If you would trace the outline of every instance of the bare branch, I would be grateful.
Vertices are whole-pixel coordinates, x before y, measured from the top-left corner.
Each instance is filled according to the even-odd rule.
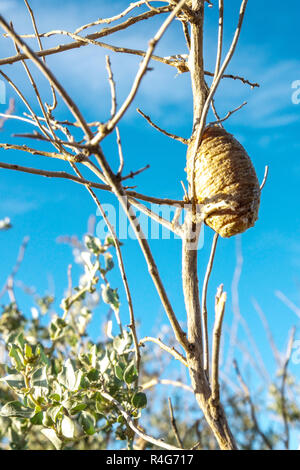
[[[168,379],[162,379],[154,378],[142,385],[142,390],[145,390],[153,387],[154,386],[161,384],[162,385],[169,385],[181,388],[192,393],[193,393],[193,388],[179,381],[176,381]]]
[[[147,165],[143,167],[138,170],[134,171],[132,171],[127,175],[120,178],[121,181],[127,180],[128,179],[133,178],[138,175],[150,168],[150,166],[148,163]],[[119,174],[119,171],[118,172]]]
[[[285,360],[283,366],[281,386],[280,390],[281,406],[282,415],[284,426],[284,432],[285,434],[284,439],[284,443],[286,450],[289,450],[290,435],[289,426],[289,419],[286,404],[285,389],[286,385],[287,377],[288,366],[290,361],[295,335],[296,329],[294,326],[291,331],[286,352]]]
[[[118,401],[106,392],[100,391],[101,395],[107,400],[117,407],[125,419],[130,428],[139,436],[146,441],[151,443],[161,448],[169,450],[180,450],[176,447],[166,443],[163,441],[152,437],[143,432],[136,426],[134,421],[131,417]]]
[[[278,366],[281,367],[282,361],[280,353],[276,345],[271,331],[268,322],[264,313],[260,306],[256,300],[257,299],[252,299],[252,303],[261,320],[267,335],[271,349],[273,353],[274,358]]]
[[[59,93],[73,115],[82,128],[88,138],[92,138],[92,133],[80,111],[77,106],[73,101],[65,90],[58,81],[50,70],[39,58],[31,49],[14,31],[7,23],[0,14],[0,24],[5,31],[9,34],[17,45],[22,49],[26,56],[32,60],[32,61]]]
[[[39,47],[40,51],[44,50],[43,49],[42,43],[39,34],[34,14],[27,0],[24,0],[24,1],[29,12],[36,37]],[[51,83],[50,82],[50,87],[52,92],[53,100],[53,104],[49,107],[47,104],[48,111],[53,111],[57,105],[57,101],[56,97],[55,90]],[[46,60],[44,56],[43,59],[44,63],[46,63]],[[18,53],[21,51],[17,51]]]
[[[0,161],[0,168],[6,169],[8,170],[19,171],[47,177],[62,178],[74,181],[75,182],[86,185],[87,184],[92,187],[103,190],[112,192],[111,186],[107,185],[101,184],[84,179],[82,179],[68,173],[60,171],[53,171],[41,170],[33,168],[21,166],[16,164],[8,164]],[[171,199],[167,199],[157,198],[150,196],[144,195],[134,191],[126,190],[125,186],[126,196],[138,199],[159,205],[184,206],[184,201],[180,201]],[[7,143],[2,145],[8,145]]]
[[[170,347],[163,343],[160,338],[148,337],[148,336],[141,339],[140,340],[139,345],[143,345],[147,342],[152,342],[156,344],[162,349],[169,353],[170,354],[177,360],[178,360],[187,367],[187,363],[185,357],[180,353],[173,347]]]
[[[159,14],[170,12],[173,8],[170,6],[163,6],[158,9],[159,11],[150,10],[135,17],[132,17],[122,23],[109,28],[104,28],[99,32],[94,33],[81,38],[81,39],[73,42],[61,45],[56,46],[49,49],[45,49],[42,51],[38,51],[35,53],[37,57],[43,57],[61,52],[78,48],[88,45],[90,39],[92,41],[125,29],[140,21],[150,18]],[[27,59],[29,57],[25,54],[18,54],[15,56],[9,57],[4,59],[0,59],[0,65],[11,64],[19,61],[23,59]],[[61,31],[52,31],[43,34],[39,34],[39,37],[49,37],[57,34],[61,34]],[[23,38],[31,38],[36,36],[30,34],[28,35],[22,35]]]
[[[141,82],[147,70],[153,52],[156,46],[173,20],[179,12],[186,2],[188,0],[181,0],[178,4],[169,15],[153,38],[150,40],[148,49],[144,58],[140,66],[133,83],[130,91],[127,97],[120,108],[115,115],[110,119],[106,125],[102,127],[98,133],[93,137],[90,143],[93,145],[99,143],[107,134],[113,130],[120,120],[122,118],[134,99],[139,88]]]
[[[188,146],[189,140],[182,137],[180,137],[174,134],[172,134],[164,130],[155,124],[153,122],[150,117],[145,114],[138,108],[137,107],[137,112],[144,117],[149,124],[154,128],[163,134]]]
[[[245,397],[247,400],[249,404],[251,412],[251,416],[253,423],[255,431],[260,435],[263,441],[266,445],[268,449],[272,450],[273,448],[272,444],[268,438],[263,432],[260,428],[256,415],[255,407],[253,403],[249,389],[242,377],[236,360],[233,361],[235,371],[236,373],[242,388],[244,392]]]
[[[101,19],[101,18],[93,22],[84,25],[80,27],[75,30],[75,34],[77,34],[88,28],[96,26],[100,24],[109,24],[123,18],[125,16],[129,13],[134,9],[139,7],[145,4],[147,4],[146,0],[141,0],[134,3],[131,3],[125,10],[118,14],[114,16],[109,18]]]
[[[7,119],[12,118],[13,114],[12,114],[15,110],[15,100],[14,98],[10,98],[9,103],[9,105],[5,113],[0,113],[0,130],[2,129]]]
[[[207,313],[207,301],[206,303],[207,296],[207,292],[208,284],[213,265],[217,244],[218,239],[218,235],[216,232],[213,239],[209,261],[207,267],[202,289],[202,314],[203,332],[204,340],[203,338],[204,346],[204,369],[206,372],[207,376],[209,376],[209,340],[208,336]]]
[[[276,297],[279,299],[292,311],[300,318],[300,308],[298,307],[289,299],[287,297],[285,294],[278,290],[276,290],[275,293]]]
[[[219,357],[220,345],[222,326],[225,308],[226,298],[226,294],[223,290],[223,284],[218,289],[215,301],[215,319],[213,331],[212,354],[212,374],[211,381],[212,393],[211,398],[215,406],[219,403],[220,398],[219,385]]]
[[[244,107],[247,103],[248,102],[243,102],[242,104],[233,110],[228,112],[225,117],[217,120],[210,123],[208,124],[210,125],[215,124],[219,124],[224,122],[225,121],[232,115]]]
[[[172,398],[168,397],[168,402],[170,414],[171,425],[178,444],[179,448],[183,449],[183,444],[178,431],[176,420],[174,416],[174,413],[171,399]]]
[[[111,67],[111,64],[109,56],[107,54],[106,59],[106,65],[108,73],[108,78],[110,86],[111,92],[111,102],[112,100],[111,109],[111,117],[113,117],[115,115],[117,106],[116,95],[116,88],[115,84]]]
[[[218,47],[216,60],[215,71],[215,76],[217,75],[220,69],[222,55],[223,43],[223,37],[224,17],[224,2],[223,0],[219,0],[219,18],[218,39]]]
[[[20,247],[15,266],[13,268],[4,285],[0,292],[0,299],[4,295],[7,290],[9,289],[12,291],[14,279],[20,268],[23,261],[26,249],[29,241],[29,237],[25,237]]]
[[[119,158],[120,162],[119,167],[117,174],[119,176],[121,176],[123,171],[124,165],[124,158],[122,146],[120,134],[119,129],[116,125],[117,147],[118,145]]]
[[[2,148],[5,150],[9,150],[11,149],[18,150],[30,153],[34,155],[39,155],[52,158],[56,158],[61,160],[68,161],[82,162],[85,160],[82,156],[78,159],[79,158],[75,155],[71,155],[67,154],[67,155],[62,154],[53,152],[48,152],[32,148],[29,147],[24,144],[22,145],[8,144],[4,144],[0,143],[0,148]]]

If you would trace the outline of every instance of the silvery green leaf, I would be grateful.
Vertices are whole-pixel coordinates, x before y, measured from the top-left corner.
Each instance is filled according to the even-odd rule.
[[[104,302],[110,305],[115,310],[119,310],[120,305],[119,298],[118,294],[116,289],[112,289],[109,285],[110,284],[105,285],[103,284],[101,285],[102,293],[102,298]]]
[[[74,391],[78,389],[80,384],[81,378],[82,373],[79,370],[75,375],[75,372],[72,363],[70,359],[68,359],[65,363],[65,365],[62,370],[58,375],[57,379],[58,379],[59,383],[66,387],[69,391]]]
[[[46,429],[42,429],[41,432],[45,437],[49,439],[56,449],[59,450],[62,448],[63,442],[57,437],[56,433],[53,429],[45,428]]]
[[[31,377],[31,385],[34,387],[39,387],[48,390],[48,385],[47,374],[46,372],[47,368],[46,366],[38,368],[34,371]]]
[[[93,236],[89,235],[86,235],[84,239],[85,244],[88,249],[93,253],[97,255],[100,254],[103,249],[102,248],[101,241],[97,238]]]
[[[127,384],[130,384],[136,380],[138,376],[137,374],[137,370],[134,363],[133,362],[129,364],[124,372],[124,379]]]
[[[113,256],[109,253],[105,253],[105,270],[106,272],[112,270],[114,266]]]
[[[25,388],[25,384],[24,377],[20,374],[12,374],[5,376],[6,377],[0,379],[1,380],[6,382],[10,387],[15,388],[19,390],[23,388]]]
[[[61,426],[61,431],[64,437],[71,439],[74,437],[75,431],[75,427],[74,423],[69,417],[64,415],[62,419]]]
[[[105,354],[103,358],[99,361],[100,372],[103,374],[107,369],[110,365],[110,361],[106,351]]]
[[[22,354],[19,348],[13,344],[12,344],[10,348],[9,355],[11,358],[13,363],[17,369],[17,370],[21,370],[24,367]]]
[[[13,401],[6,404],[2,407],[0,411],[0,415],[4,417],[14,417],[27,418],[31,418],[35,413],[36,412],[32,409],[28,408],[23,405],[18,401]]]
[[[144,392],[138,392],[134,394],[131,401],[132,405],[136,408],[143,408],[147,406],[147,398]]]

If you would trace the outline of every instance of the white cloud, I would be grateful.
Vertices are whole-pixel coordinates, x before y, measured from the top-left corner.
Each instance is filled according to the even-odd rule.
[[[232,117],[231,121],[239,125],[246,125],[254,128],[286,126],[300,119],[300,111],[291,101],[291,82],[298,78],[299,61],[282,61],[272,65],[262,52],[254,54],[250,44],[247,48],[239,49],[230,67],[230,72],[238,73],[259,82],[262,88],[251,90],[240,82],[224,79],[217,95],[216,103],[220,114],[225,114],[243,101],[248,100],[248,106],[241,112]],[[109,88],[105,66],[105,55],[110,54],[115,79],[117,84],[118,104],[120,105],[129,91],[140,62],[140,57],[114,53],[101,48],[89,46],[47,57],[49,64],[75,101],[93,114],[93,118],[103,120],[108,117],[110,106]],[[136,101],[127,114],[126,120],[135,115],[135,105],[138,105],[163,125],[167,123],[170,126],[182,123],[187,119],[191,120],[192,109],[190,79],[188,74],[176,75],[176,70],[152,61],[151,66],[154,70],[147,73],[142,82]],[[81,3],[73,2],[59,3],[55,0],[43,2],[42,8],[39,0],[32,0],[31,5],[35,9],[39,30],[44,31],[54,28],[59,29],[73,30],[80,25],[93,19],[117,13],[128,3],[122,1],[104,2],[89,1],[89,8],[83,9]],[[103,38],[104,42],[145,50],[148,42],[163,18],[155,18],[109,37]],[[156,52],[162,55],[169,55],[176,52],[186,52],[183,38],[179,31],[179,25],[177,21],[167,32]],[[8,11],[18,31],[32,31],[31,23],[22,1],[19,8]],[[70,38],[63,36],[56,37],[43,40],[44,47],[50,47],[55,44],[70,42]],[[31,93],[19,66],[15,71],[9,67],[9,75],[18,74],[19,81],[27,92]],[[8,48],[13,51],[7,40],[0,38],[3,49],[2,57]],[[215,51],[214,37],[207,37],[206,44]],[[176,112],[165,112],[169,107],[176,107]],[[3,5],[17,3],[4,1]],[[44,82],[42,89],[46,90]]]
[[[1,201],[0,204],[0,213],[6,214],[10,216],[23,214],[31,211],[37,208],[37,202],[16,198],[5,198],[7,199]]]

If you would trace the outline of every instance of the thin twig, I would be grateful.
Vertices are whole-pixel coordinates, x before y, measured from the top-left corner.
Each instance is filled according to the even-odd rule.
[[[170,414],[170,418],[172,429],[173,429],[176,440],[179,447],[179,448],[183,449],[183,444],[178,431],[176,420],[174,416],[174,412],[171,399],[172,398],[168,397],[168,402]]]
[[[28,173],[36,175],[40,175],[45,177],[62,178],[73,181],[77,183],[85,185],[87,184],[94,188],[112,192],[112,188],[108,185],[101,184],[84,179],[79,178],[66,172],[60,171],[54,171],[42,170],[34,168],[26,167],[15,164],[11,164],[0,162],[0,168]],[[124,189],[128,197],[136,198],[144,201],[159,205],[181,206],[183,207],[185,203],[184,201],[169,199],[157,198],[150,196],[145,195],[134,191],[126,190],[126,186]],[[10,145],[8,144],[2,144],[5,145]]]
[[[6,113],[0,113],[0,130],[2,129],[7,119],[12,118],[13,114],[13,113],[15,110],[15,100],[14,98],[10,98],[9,101],[9,105],[5,112]]]
[[[162,379],[154,378],[142,385],[142,390],[146,390],[153,387],[157,385],[170,385],[176,387],[181,388],[186,391],[193,393],[193,391],[192,387],[179,381],[176,381],[168,379]]]
[[[241,109],[246,105],[247,105],[247,102],[243,102],[242,104],[233,110],[232,110],[227,113],[225,117],[217,119],[217,120],[210,123],[208,124],[210,125],[214,124],[218,124],[222,123],[228,119],[232,115]]]
[[[5,31],[11,36],[14,41],[23,51],[25,55],[32,61],[59,93],[73,115],[85,133],[88,138],[92,138],[92,133],[80,111],[77,106],[50,70],[37,55],[14,31],[7,23],[4,18],[0,14],[0,24]]]
[[[141,64],[134,80],[130,91],[127,97],[124,101],[120,108],[113,117],[109,120],[107,124],[102,127],[96,135],[92,138],[90,143],[93,145],[99,143],[106,135],[112,131],[124,115],[134,99],[139,88],[142,80],[147,70],[152,54],[158,43],[173,20],[179,12],[186,2],[188,0],[181,0],[178,4],[168,16],[155,35],[150,41],[146,54]]]
[[[119,129],[117,125],[115,129],[116,130],[117,142],[119,157],[119,161],[120,161],[118,170],[117,175],[120,176],[121,176],[123,171],[124,165],[124,157],[123,152],[121,139]]]
[[[278,290],[276,290],[275,293],[276,297],[279,299],[292,311],[300,318],[300,308],[295,305],[285,294]]]
[[[176,360],[178,360],[187,367],[187,363],[185,357],[180,353],[173,347],[170,347],[163,343],[160,338],[148,337],[148,336],[141,339],[140,340],[139,345],[143,345],[147,342],[152,342],[156,344],[163,350],[167,352],[173,356]]]
[[[276,345],[271,331],[268,322],[264,313],[260,306],[256,300],[257,299],[252,299],[252,303],[261,320],[267,335],[268,340],[275,360],[278,366],[281,367],[282,363],[281,355]]]
[[[260,190],[261,192],[264,187],[266,183],[268,176],[269,168],[268,164],[266,167],[265,165],[265,170],[263,180],[260,186]]]
[[[134,421],[129,414],[118,401],[106,392],[101,391],[100,393],[104,398],[117,407],[125,419],[130,428],[139,436],[146,441],[151,443],[161,448],[168,450],[181,450],[176,447],[166,443],[163,441],[152,437],[143,432],[136,426]]]
[[[191,44],[191,40],[187,21],[183,20],[181,22],[183,29],[184,34],[186,41],[186,45],[187,43],[188,50],[190,50]]]
[[[116,32],[124,30],[133,25],[141,21],[143,21],[159,14],[167,13],[171,11],[173,7],[169,6],[164,6],[155,11],[151,10],[134,17],[128,19],[122,23],[113,26],[109,28],[107,27],[98,32],[88,35],[70,43],[64,44],[40,51],[35,52],[37,57],[42,57],[78,48],[88,45],[90,40],[95,40],[105,36],[107,36]],[[18,55],[10,57],[4,59],[0,59],[0,65],[11,64],[27,58],[26,54],[18,54]],[[55,30],[45,33],[39,35],[39,37],[49,37],[56,34],[60,34],[63,32]],[[23,38],[32,38],[36,35],[26,34],[28,35],[22,35]]]
[[[149,124],[154,128],[163,134],[188,146],[189,140],[182,137],[170,133],[164,130],[155,124],[153,122],[149,116],[145,114],[138,108],[137,107],[137,112],[144,117]]]
[[[156,222],[168,229],[169,231],[173,232],[178,235],[181,236],[182,233],[180,227],[178,227],[171,222],[170,222],[159,215],[144,205],[137,201],[133,198],[129,197],[129,201],[133,206],[146,215],[151,218]]]
[[[219,404],[220,395],[219,388],[220,390],[219,379],[219,359],[220,343],[222,327],[223,320],[225,308],[226,298],[226,294],[223,290],[223,284],[218,289],[215,301],[215,320],[213,330],[212,355],[212,371],[211,380],[212,396],[212,400],[215,406]]]
[[[223,0],[219,0],[219,17],[218,38],[218,47],[216,59],[215,72],[215,76],[219,73],[221,62],[223,46],[223,39],[224,19],[224,2]]]
[[[80,161],[80,162],[84,161],[84,158],[80,157],[79,156],[79,160],[76,155],[68,155],[70,154],[65,155],[60,153],[52,152],[48,152],[41,150],[36,149],[26,146],[25,144],[21,145],[10,144],[4,143],[5,144],[0,143],[0,148],[2,148],[5,150],[10,150],[12,149],[30,153],[34,155],[39,155],[52,158],[55,158],[66,161]]]
[[[103,19],[101,17],[97,20],[84,25],[80,27],[75,30],[75,34],[77,34],[88,28],[90,28],[96,26],[100,24],[109,24],[123,18],[125,16],[134,9],[141,6],[147,2],[145,0],[141,0],[134,3],[131,3],[125,10],[118,14],[112,17]]]
[[[285,388],[288,375],[287,376],[289,362],[291,357],[296,329],[294,326],[291,331],[286,352],[285,360],[283,366],[281,386],[280,390],[281,406],[282,415],[284,427],[284,443],[286,450],[289,450],[290,435],[289,426],[289,419],[285,394]]]
[[[41,52],[43,49],[42,43],[39,34],[35,18],[34,13],[29,4],[27,0],[24,0],[25,3],[30,15],[38,44]],[[53,99],[53,103],[50,107],[46,104],[48,111],[53,111],[57,105],[57,100],[55,90],[51,83],[50,82],[50,86],[52,94]],[[43,59],[44,63],[46,63],[46,60],[44,56]],[[17,51],[18,53],[21,51]]]
[[[218,238],[218,234],[215,233],[212,244],[210,256],[206,271],[202,289],[202,304],[201,308],[202,312],[203,334],[204,350],[204,370],[209,378],[209,344],[207,319],[207,292],[208,284],[212,269],[216,250]]]
[[[111,117],[113,117],[115,115],[117,106],[116,93],[116,87],[112,71],[110,59],[108,55],[105,56],[106,60],[106,66],[108,73],[108,80],[110,85],[111,95]]]
[[[10,285],[10,289],[11,287],[15,277],[19,270],[23,261],[26,249],[29,241],[29,237],[25,237],[19,249],[19,252],[17,258],[16,263],[6,281],[0,293],[0,298],[4,295]]]
[[[150,166],[148,163],[147,165],[143,167],[138,170],[134,171],[132,171],[127,175],[124,176],[120,178],[122,182],[123,181],[132,178],[133,178],[138,175],[150,168]],[[118,172],[119,174],[119,171]]]
[[[261,429],[258,422],[256,415],[255,407],[253,403],[249,389],[242,376],[240,371],[236,360],[233,361],[234,368],[241,386],[244,392],[245,397],[249,404],[251,413],[251,416],[253,423],[255,431],[259,434],[266,445],[268,449],[272,450],[273,448],[272,444],[269,439]]]

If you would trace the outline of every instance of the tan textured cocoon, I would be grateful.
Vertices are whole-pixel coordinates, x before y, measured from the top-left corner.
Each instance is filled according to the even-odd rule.
[[[260,201],[260,187],[255,170],[250,159],[242,145],[230,134],[224,129],[217,126],[208,126],[205,131],[195,159],[195,194],[198,203],[208,205],[209,209],[205,222],[209,226],[223,237],[229,237],[243,232],[254,225],[258,217],[258,212]],[[187,157],[187,172],[189,184],[192,184],[193,163],[191,158],[193,147],[193,141],[189,146]]]

